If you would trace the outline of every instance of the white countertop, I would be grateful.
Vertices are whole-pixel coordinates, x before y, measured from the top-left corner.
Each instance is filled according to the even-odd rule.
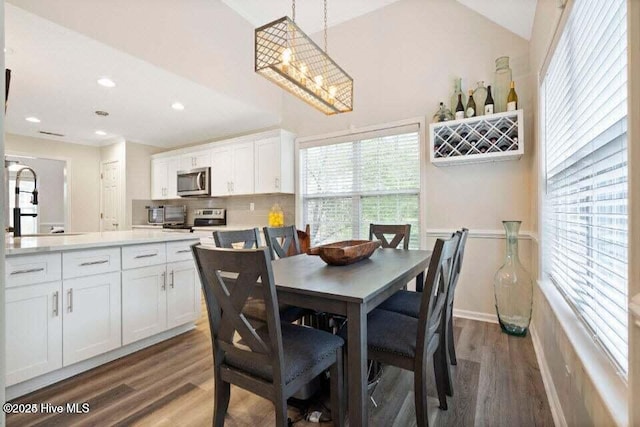
[[[6,256],[55,251],[83,249],[102,247],[117,246],[187,240],[199,240],[199,237],[189,233],[171,233],[160,230],[139,229],[128,231],[116,231],[87,233],[76,235],[53,234],[45,236],[23,237],[17,238],[9,237],[5,238]]]

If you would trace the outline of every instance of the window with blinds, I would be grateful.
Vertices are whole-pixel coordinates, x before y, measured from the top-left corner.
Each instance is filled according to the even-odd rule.
[[[626,0],[575,0],[541,85],[541,121],[545,152],[544,245],[544,269],[549,278],[554,282],[593,334],[594,338],[604,349],[622,372],[626,373],[628,352],[627,287],[627,248],[628,244],[627,221],[627,65]]]
[[[311,243],[315,245],[350,239],[368,239],[369,223],[412,224],[410,247],[419,248],[420,188],[420,139],[417,125],[405,127],[384,130],[328,140],[301,144],[301,186],[303,213],[303,223],[311,225]]]

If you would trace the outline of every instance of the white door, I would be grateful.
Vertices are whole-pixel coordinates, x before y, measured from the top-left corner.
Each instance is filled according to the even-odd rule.
[[[153,159],[151,165],[152,169],[151,184],[151,198],[154,200],[162,200],[167,198],[168,191],[167,180],[169,174],[168,167],[169,163],[167,159]]]
[[[280,137],[273,137],[255,142],[255,193],[273,193],[280,192],[281,167],[280,158]]]
[[[168,159],[167,163],[165,180],[166,182],[166,191],[165,198],[172,199],[178,199],[177,190],[177,173],[180,167],[180,159],[177,157]]]
[[[228,196],[231,192],[231,183],[233,179],[233,152],[231,147],[222,147],[211,151],[211,196]]]
[[[119,204],[121,191],[120,178],[120,165],[118,160],[111,162],[106,162],[102,164],[102,168],[101,181],[102,185],[101,190],[102,197],[101,226],[101,231],[114,231],[119,229],[120,223],[120,213]]]
[[[63,280],[63,315],[64,323],[63,346],[63,365],[67,366],[117,348],[121,346],[121,300],[120,271],[104,274]]]
[[[158,265],[122,271],[122,335],[124,345],[128,344],[164,331],[167,327],[167,316],[166,265]]]
[[[9,386],[49,372],[62,367],[62,303],[61,296],[62,286],[61,281],[48,283],[16,287],[6,289],[6,331],[6,361],[6,385]]]
[[[200,314],[200,284],[197,274],[194,261],[190,260],[167,264],[168,284],[167,314],[168,324],[168,328],[170,328],[197,320]]]
[[[233,145],[233,177],[231,189],[233,194],[254,194],[254,173],[255,169],[254,164],[254,145],[252,142]]]

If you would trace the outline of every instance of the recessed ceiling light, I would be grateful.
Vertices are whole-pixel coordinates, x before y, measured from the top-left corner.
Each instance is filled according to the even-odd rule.
[[[109,78],[105,77],[98,79],[97,82],[100,85],[105,87],[112,88],[116,86],[115,82]]]
[[[185,109],[185,107],[182,103],[178,102],[174,102],[171,106],[174,110],[181,111]]]
[[[32,123],[39,123],[42,121],[36,117],[30,116],[31,117],[26,117],[25,120]]]
[[[101,136],[106,136],[107,134],[108,133],[102,130],[97,130],[96,129],[95,134]]]
[[[96,110],[98,111],[95,111],[95,114],[99,116],[103,116],[104,117],[109,116],[109,113],[105,111],[100,110]]]

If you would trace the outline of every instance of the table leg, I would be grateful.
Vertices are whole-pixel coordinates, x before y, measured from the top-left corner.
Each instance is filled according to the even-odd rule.
[[[424,271],[421,271],[416,277],[416,291],[418,292],[422,292],[424,287]]]
[[[354,303],[350,303],[347,308],[347,316],[348,320],[347,324],[348,332],[347,350],[348,384],[348,405],[349,423],[350,427],[366,426],[368,422],[367,379],[367,313],[362,304]]]

